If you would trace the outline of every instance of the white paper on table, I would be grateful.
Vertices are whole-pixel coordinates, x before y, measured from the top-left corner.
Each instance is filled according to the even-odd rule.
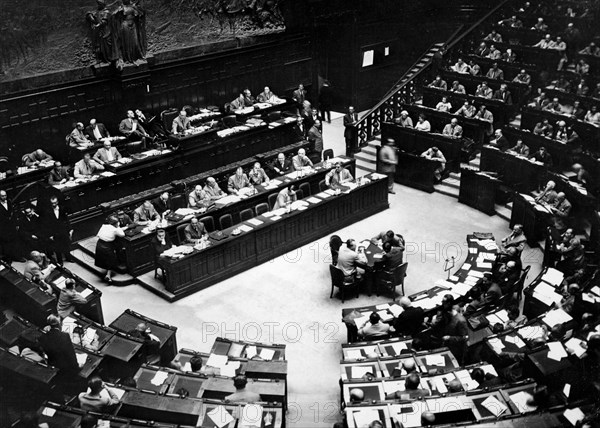
[[[387,396],[387,394],[392,394],[398,391],[404,391],[405,389],[405,382],[404,380],[392,381],[387,381],[383,380],[383,386],[384,392]]]
[[[223,376],[232,378],[236,376],[236,367],[228,363],[224,367],[220,368],[220,375]]]
[[[93,293],[92,289],[88,288],[86,288],[80,293],[82,297],[86,298]]]
[[[85,330],[84,338],[85,337],[89,342],[93,341],[95,337],[97,332],[96,329],[89,327]]]
[[[56,412],[56,409],[48,407],[44,407],[44,408],[42,411],[42,415],[49,417],[53,417]]]
[[[400,305],[394,304],[388,307],[390,308],[388,309],[392,314],[394,317],[398,317],[404,310]]]
[[[562,343],[558,342],[548,342],[547,345],[549,349],[547,356],[552,359],[559,361],[564,358],[568,357],[568,355],[563,346]]]
[[[206,365],[211,367],[220,368],[224,367],[227,363],[228,359],[227,355],[224,355],[210,354],[208,359]]]
[[[567,383],[566,383],[563,388],[563,393],[566,398],[569,398],[571,389],[571,385]]]
[[[484,407],[489,411],[496,417],[498,417],[507,411],[507,406],[502,403],[494,396],[490,395],[480,404]]]
[[[469,285],[462,282],[457,282],[459,283],[454,284],[452,288],[452,292],[459,294],[460,296],[464,296],[465,295],[471,290],[472,286]]]
[[[331,194],[325,192],[321,192],[315,195],[315,196],[322,199],[326,199],[332,196]]]
[[[469,271],[471,268],[471,264],[469,263],[463,263],[462,267],[461,265],[461,270]]]
[[[87,359],[87,354],[83,353],[76,353],[76,357],[79,367],[81,367],[86,363]]]
[[[368,427],[370,423],[380,418],[378,411],[373,409],[361,409],[361,410],[353,412],[353,415],[355,423],[358,428]]]
[[[451,275],[449,278],[450,281],[455,282],[459,281],[459,277],[455,275]]]
[[[564,277],[564,274],[558,270],[555,269],[550,267],[542,277],[541,279],[549,284],[554,287],[555,287],[559,286],[562,282]]]
[[[479,258],[480,257],[485,260],[491,261],[495,261],[496,257],[496,254],[493,253],[483,252],[479,254]]]
[[[264,360],[268,361],[272,360],[275,353],[276,352],[272,349],[266,348],[262,348],[260,352],[260,357]]]
[[[248,232],[254,229],[250,226],[242,224],[242,225],[239,226],[239,229],[243,232]]]
[[[520,348],[525,347],[526,345],[520,337],[516,335],[507,335],[505,338],[506,342],[511,343]]]
[[[581,421],[585,418],[585,414],[582,412],[580,408],[575,408],[571,409],[566,409],[563,415],[574,427],[577,423]]]
[[[586,349],[582,346],[581,342],[583,342],[579,339],[575,338],[570,338],[565,344],[566,347],[572,350],[575,355],[579,358],[583,357],[582,356],[586,351]]]
[[[454,285],[454,283],[452,283],[446,280],[442,279],[435,281],[434,285],[445,289],[452,289]]]
[[[477,261],[477,267],[483,269],[490,269],[492,268],[492,264],[489,262],[483,262]]]
[[[257,350],[256,346],[252,345],[248,345],[245,350],[246,354],[246,358],[250,359],[257,355]]]
[[[221,428],[232,422],[234,419],[230,413],[226,409],[224,406],[219,405],[212,410],[207,414],[209,417],[215,424],[219,428]]]
[[[469,248],[469,253],[472,254],[476,254],[478,252],[477,248]]]
[[[161,371],[157,371],[151,382],[153,385],[158,386],[162,385],[168,377],[168,373],[166,372]]]
[[[273,216],[269,219],[272,221],[277,221],[281,219],[283,217],[276,215]]]
[[[472,287],[478,282],[478,278],[472,276],[468,276],[464,281],[464,282],[467,286]]]
[[[524,413],[534,411],[538,408],[535,406],[531,406],[527,404],[527,401],[533,397],[530,394],[524,391],[520,391],[520,392],[510,395],[510,399],[516,407],[520,413]]]
[[[372,375],[376,375],[376,373],[373,373],[373,369],[371,367],[359,366],[352,366],[351,369],[351,378],[354,379],[360,379],[365,375],[370,372]]]
[[[572,317],[565,312],[564,310],[560,309],[554,309],[556,310],[549,311],[546,315],[542,320],[545,323],[550,327],[554,327],[555,325],[565,323],[572,320]]]
[[[543,328],[540,326],[524,326],[526,327],[522,327],[518,330],[520,335],[527,340],[533,340],[537,338],[543,337],[545,333]]]
[[[504,323],[506,323],[508,320],[508,314],[506,310],[505,309],[499,310],[501,311],[496,312],[496,316]]]
[[[370,319],[369,315],[362,315],[362,316],[355,318],[354,317],[354,322],[358,329],[362,328]]]
[[[387,303],[383,304],[376,305],[376,309],[381,310],[389,309],[390,307],[391,306]]]
[[[392,343],[391,345],[394,350],[396,354],[396,355],[400,355],[404,349],[405,350],[408,349],[407,344],[404,342],[399,342],[395,343]]]
[[[497,377],[498,375],[497,371],[496,370],[493,365],[489,364],[488,364],[478,367],[481,368],[484,372],[486,374],[490,374]]]
[[[448,390],[445,383],[445,378],[441,376],[433,378],[435,388],[440,394],[444,394],[448,392]]]
[[[498,250],[498,247],[496,243],[492,241],[493,242],[487,243],[484,247],[489,251],[493,251]]]
[[[497,338],[492,338],[487,341],[498,354],[501,353],[505,346],[501,339]]]
[[[498,323],[502,324],[502,322],[500,319],[496,314],[493,313],[485,316],[488,321],[490,326],[492,326]]]
[[[345,350],[345,358],[348,359],[362,359],[363,357],[361,351],[356,349],[349,349]]]
[[[445,359],[443,355],[437,354],[433,354],[431,355],[427,355],[426,358],[426,364],[429,365],[441,366],[445,366]]]
[[[306,201],[313,204],[319,203],[321,202],[318,198],[314,197],[310,196],[312,197],[307,198]]]
[[[111,391],[117,396],[119,400],[121,400],[125,393],[125,390],[120,388],[110,387]]]
[[[594,286],[590,291],[595,294],[595,295],[600,296],[600,287],[598,286]]]
[[[192,368],[190,362],[188,361],[182,366],[181,371],[186,372],[191,372],[192,370]]]
[[[371,173],[371,178],[374,179],[381,179],[386,178],[388,177],[382,174],[376,173]]]
[[[262,214],[262,215],[267,218],[269,218],[273,216],[274,214],[272,212],[268,211]]]
[[[65,283],[66,279],[65,277],[61,275],[53,281],[51,282],[55,285],[61,290],[65,288]]]
[[[475,277],[478,278],[483,278],[484,274],[483,272],[477,271],[471,271],[470,273],[469,271],[469,276]]]
[[[240,421],[241,427],[260,427],[263,415],[263,407],[257,404],[246,404],[242,410]]]

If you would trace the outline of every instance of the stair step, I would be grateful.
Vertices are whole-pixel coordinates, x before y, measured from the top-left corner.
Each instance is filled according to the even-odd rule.
[[[448,183],[446,179],[442,183],[436,184],[434,186],[435,191],[439,193],[454,197],[458,199],[459,193],[459,187],[455,186],[450,183]]]
[[[374,146],[367,144],[367,146],[361,148],[361,153],[363,153],[371,155],[376,156],[377,152],[377,147],[379,146]]]
[[[460,172],[450,172],[449,177],[450,178],[455,179],[453,180],[458,180],[460,183],[460,179],[461,175]]]
[[[495,209],[496,215],[497,215],[505,220],[510,222],[511,217],[512,213],[512,209],[500,204],[495,204]]]
[[[357,162],[356,165],[355,172],[356,170],[356,178],[375,172],[376,172],[376,167],[375,165],[361,162]]]
[[[90,272],[97,275],[99,278],[103,278],[105,274],[104,270],[95,266],[94,261],[94,257],[90,257],[89,253],[81,249],[77,248],[71,252],[72,257],[74,258],[78,265],[82,266]],[[127,285],[135,283],[137,279],[126,273],[124,274],[116,273],[113,277],[113,285]]]
[[[376,163],[376,157],[372,155],[366,154],[362,152],[361,152],[354,154],[354,159],[357,161],[361,160],[360,161],[371,164],[375,165]]]
[[[98,239],[95,235],[91,237],[87,238],[79,241],[75,244],[77,248],[81,250],[85,253],[92,256],[93,258],[95,255],[95,250]]]

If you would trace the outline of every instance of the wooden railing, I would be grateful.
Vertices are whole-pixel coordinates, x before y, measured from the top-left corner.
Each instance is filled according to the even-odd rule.
[[[431,67],[432,62],[431,58],[425,65],[421,66],[419,70],[412,75],[408,80],[398,85],[391,91],[377,104],[364,115],[353,125],[354,131],[353,152],[357,152],[376,136],[381,132],[381,124],[398,116],[403,104],[410,104],[414,102],[416,97],[416,91],[425,71]],[[505,0],[501,2],[483,17],[467,29],[463,34],[456,38],[454,33],[450,38],[451,42],[443,47],[447,52],[471,34],[483,23],[487,20],[499,10],[512,0]],[[425,56],[423,55],[415,64],[421,62]]]

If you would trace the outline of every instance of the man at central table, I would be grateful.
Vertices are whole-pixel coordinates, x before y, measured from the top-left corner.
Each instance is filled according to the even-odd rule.
[[[189,225],[185,227],[184,232],[186,244],[187,243],[195,244],[203,238],[207,237],[208,233],[203,223],[199,222],[198,218],[194,217],[191,220]]]
[[[228,184],[227,188],[229,193],[237,195],[241,189],[250,186],[250,182],[247,175],[243,171],[242,167],[238,167],[234,175],[230,176],[228,180]]]
[[[345,183],[353,180],[353,176],[347,169],[342,166],[341,162],[335,162],[335,167],[326,175],[325,179],[326,185],[334,189],[338,188]]]
[[[276,210],[280,208],[285,208],[289,204],[293,203],[297,199],[295,186],[291,185],[281,190],[278,194],[276,201],[272,210]]]

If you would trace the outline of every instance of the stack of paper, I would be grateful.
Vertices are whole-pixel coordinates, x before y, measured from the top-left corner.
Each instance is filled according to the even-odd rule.
[[[468,391],[476,389],[479,387],[479,383],[471,378],[470,373],[466,370],[460,370],[455,372],[454,373],[456,377],[461,383],[466,392],[467,391]]]
[[[543,319],[543,322],[551,328],[558,324],[562,324],[571,321],[572,317],[563,310],[561,309],[554,309],[556,310],[549,311]]]
[[[547,353],[548,358],[550,358],[554,360],[559,361],[562,359],[567,357],[568,355],[563,346],[562,343],[558,342],[550,342],[548,343],[547,343],[549,350],[548,355]]]
[[[382,322],[386,322],[390,321],[394,318],[392,314],[389,313],[387,309],[385,309],[377,312],[377,313],[380,317],[382,321]]]
[[[576,426],[578,422],[580,422],[585,418],[585,414],[582,412],[580,408],[575,408],[571,409],[566,409],[563,415],[567,419],[572,426]]]
[[[543,303],[548,306],[552,306],[554,303],[558,303],[562,300],[562,296],[556,293],[554,287],[550,285],[545,282],[540,282],[535,288],[532,296],[539,300]]]
[[[230,423],[234,421],[234,419],[231,414],[227,411],[225,407],[219,405],[209,412],[207,414],[212,421],[218,428],[222,428]]]
[[[498,417],[507,411],[507,406],[501,403],[495,396],[491,395],[480,404],[484,407],[489,411],[496,417]]]
[[[564,277],[564,274],[558,270],[555,269],[550,267],[542,277],[541,279],[554,287],[558,287],[562,282]]]
[[[403,308],[400,306],[396,304],[391,305],[388,310],[391,312],[394,317],[398,317],[403,311]]]
[[[580,339],[574,338],[570,338],[565,344],[565,346],[573,351],[574,355],[575,355],[579,358],[581,358],[586,351],[586,349],[582,347],[582,342]]]
[[[206,364],[208,366],[216,368],[220,368],[224,367],[227,363],[229,358],[225,355],[210,354]]]
[[[536,325],[532,326],[528,326],[522,327],[518,330],[520,335],[527,340],[533,340],[537,338],[544,337],[545,333],[544,329],[540,326],[534,326]]]
[[[504,343],[498,338],[492,338],[487,341],[497,354],[500,354],[505,347]]]
[[[151,382],[153,385],[158,386],[162,385],[168,377],[168,373],[166,372],[161,371],[157,371]]]
[[[534,406],[530,406],[527,402],[533,397],[530,394],[524,391],[520,391],[520,392],[510,395],[510,399],[516,407],[520,413],[524,413],[534,411],[538,408]]]
[[[521,338],[516,335],[508,335],[504,338],[507,343],[511,343],[515,345],[516,347],[521,348],[525,347],[526,345]]]
[[[253,218],[247,221],[247,222],[255,226],[258,226],[264,223],[260,220],[255,218]]]
[[[373,368],[369,366],[352,366],[351,369],[351,378],[354,379],[360,379],[364,376],[368,374],[375,376],[375,374]]]
[[[433,354],[431,355],[427,355],[426,358],[426,364],[430,366],[440,366],[444,367],[445,365],[445,359],[443,355],[437,354]]]

